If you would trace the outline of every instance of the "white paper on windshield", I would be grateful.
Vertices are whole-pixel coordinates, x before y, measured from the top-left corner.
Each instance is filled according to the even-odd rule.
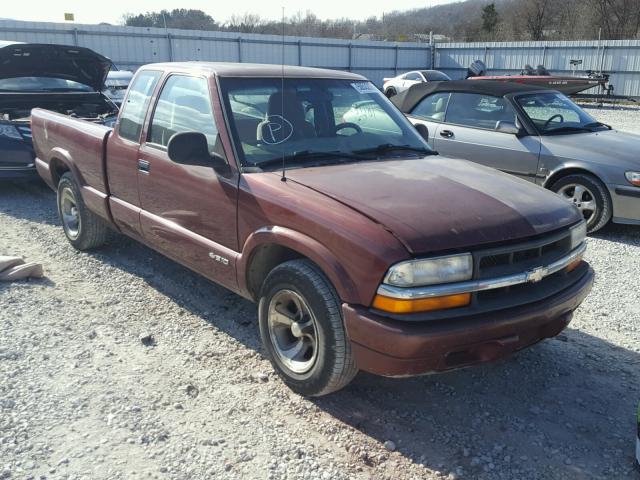
[[[351,83],[351,86],[357,91],[362,94],[373,93],[377,93],[378,89],[370,82],[363,81],[361,82],[355,82]]]

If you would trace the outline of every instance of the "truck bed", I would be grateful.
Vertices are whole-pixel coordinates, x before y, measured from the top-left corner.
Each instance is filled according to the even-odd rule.
[[[56,184],[59,177],[56,172],[63,170],[71,170],[74,174],[78,183],[81,187],[89,187],[107,195],[109,189],[106,178],[105,161],[106,143],[112,128],[95,123],[75,118],[39,108],[34,108],[31,113],[31,126],[33,137],[33,145],[39,170],[44,167],[50,174],[42,176],[52,188],[56,188]]]

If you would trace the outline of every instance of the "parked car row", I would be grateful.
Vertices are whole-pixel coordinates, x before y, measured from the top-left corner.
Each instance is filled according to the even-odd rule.
[[[131,237],[258,304],[260,336],[275,370],[289,387],[302,395],[321,396],[345,387],[359,370],[386,376],[405,376],[450,370],[501,358],[562,332],[593,285],[594,272],[584,259],[586,235],[610,222],[640,223],[640,137],[615,131],[592,118],[560,92],[511,83],[451,80],[434,71],[415,71],[385,81],[384,94],[365,78],[355,74],[302,67],[196,62],[146,65],[134,75],[113,71],[110,60],[87,49],[69,46],[0,43],[0,176],[30,173],[34,169],[57,194],[57,206],[66,238],[78,250],[90,250],[104,245],[109,229]]]

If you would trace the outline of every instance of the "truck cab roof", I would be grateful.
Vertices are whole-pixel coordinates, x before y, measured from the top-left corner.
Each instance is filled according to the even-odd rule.
[[[158,63],[145,65],[140,69],[149,70],[182,71],[187,70],[191,72],[198,70],[203,73],[224,77],[260,77],[311,78],[329,78],[364,81],[368,81],[365,77],[353,73],[336,70],[311,67],[270,64],[237,63],[233,62],[213,62],[191,61],[189,62],[178,62]]]

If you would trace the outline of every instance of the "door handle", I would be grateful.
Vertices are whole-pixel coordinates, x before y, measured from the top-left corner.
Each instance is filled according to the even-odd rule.
[[[448,130],[443,130],[439,132],[441,136],[446,138],[450,138],[454,136],[454,134],[452,131]]]
[[[149,161],[140,159],[138,161],[138,170],[143,173],[147,173],[146,174],[150,173],[150,165]]]

